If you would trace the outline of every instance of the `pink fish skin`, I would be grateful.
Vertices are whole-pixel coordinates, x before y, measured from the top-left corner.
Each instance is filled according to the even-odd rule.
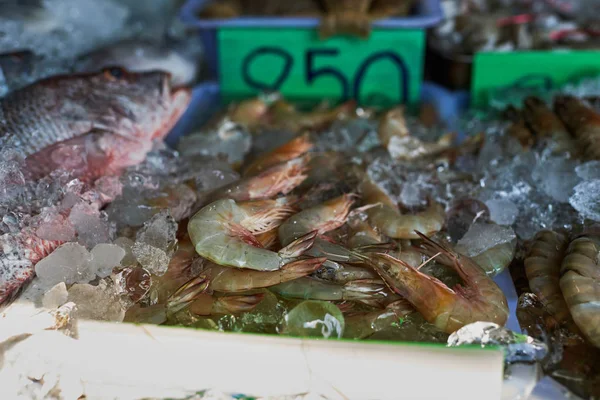
[[[108,174],[117,174],[125,168],[140,162],[151,148],[154,140],[164,138],[185,110],[190,100],[190,91],[185,88],[171,89],[170,74],[160,71],[133,73],[120,68],[106,68],[102,72],[56,76],[41,80],[14,92],[0,99],[0,149],[12,149],[25,158],[33,179],[42,176],[55,169],[63,163],[60,153],[70,149],[79,154],[84,165],[89,162],[89,166],[81,171],[81,176],[90,180]]]

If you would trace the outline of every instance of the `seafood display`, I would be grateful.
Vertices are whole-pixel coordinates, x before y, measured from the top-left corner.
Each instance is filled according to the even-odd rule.
[[[0,310],[7,313],[24,304],[56,316],[60,330],[80,319],[334,340],[436,343],[450,347],[466,345],[499,346],[505,351],[505,376],[508,381],[519,363],[531,366],[583,398],[600,398],[600,110],[596,99],[556,88],[540,97],[530,93],[505,108],[460,116],[461,131],[451,131],[423,107],[419,116],[405,103],[388,109],[369,108],[351,99],[308,107],[274,91],[226,105],[206,122],[192,95],[192,86],[200,79],[202,51],[195,38],[173,21],[177,7],[168,0],[144,7],[132,0],[107,0],[90,8],[99,17],[87,26],[64,10],[87,13],[72,1],[8,2],[0,14]],[[595,46],[594,26],[549,2],[443,2],[451,18],[433,32],[446,51],[471,56],[475,51]],[[342,34],[368,38],[373,20],[410,14],[416,2],[408,0],[306,0],[298,2],[229,0],[207,2],[200,17],[218,19],[242,16],[319,17],[321,38]],[[164,141],[184,113],[199,122],[189,133]],[[39,35],[67,38],[52,49],[40,45]],[[505,284],[510,277],[519,297],[516,309],[514,291]],[[525,335],[510,331],[517,322]]]

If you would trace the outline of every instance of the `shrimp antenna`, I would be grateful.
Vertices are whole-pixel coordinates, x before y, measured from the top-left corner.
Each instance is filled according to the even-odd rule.
[[[427,264],[432,261],[443,253],[439,252],[434,255],[430,257],[422,263],[417,267],[416,266],[416,270],[419,270]]]

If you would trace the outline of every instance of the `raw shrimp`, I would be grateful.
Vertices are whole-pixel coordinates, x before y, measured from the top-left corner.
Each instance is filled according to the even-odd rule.
[[[306,153],[312,149],[313,144],[310,140],[308,133],[302,135],[295,138],[289,142],[258,158],[244,169],[244,176],[253,176],[276,165],[298,157]]]
[[[345,194],[319,205],[304,210],[294,215],[283,223],[279,228],[279,240],[282,245],[288,245],[298,240],[309,232],[314,232],[320,235],[332,230],[336,229],[344,224],[354,200],[355,195],[349,194]],[[327,240],[323,236],[315,238],[313,246],[305,254],[315,257],[325,256],[330,260],[342,262],[355,262],[359,261],[354,252],[342,246]]]
[[[378,136],[381,144],[387,148],[392,137],[405,137],[410,135],[406,124],[405,115],[404,116],[405,110],[404,106],[399,106],[389,110],[383,114],[380,120],[378,131]]]
[[[504,116],[508,119],[512,121],[512,123],[507,129],[507,134],[512,137],[518,140],[521,144],[523,148],[528,149],[532,147],[535,141],[532,133],[523,117],[523,113],[514,106],[509,106],[504,112]]]
[[[278,237],[278,229],[274,228],[266,232],[256,235],[256,238],[263,248],[268,249],[272,249],[276,248],[279,244]]]
[[[568,238],[563,234],[551,231],[540,231],[534,238],[530,249],[524,261],[525,271],[530,289],[538,298],[544,306],[550,315],[552,315],[559,324],[565,324],[572,328],[574,323],[570,315],[569,309],[566,303],[560,288],[560,271],[561,265],[568,243]]]
[[[555,153],[561,153],[568,152],[574,156],[579,154],[576,143],[565,126],[546,104],[541,99],[534,97],[529,97],[524,100],[524,107],[523,116],[526,122],[537,136],[541,138],[551,138],[551,144]]]
[[[577,98],[570,96],[560,96],[555,98],[554,105],[554,110],[563,122],[575,137],[580,148],[583,152],[584,157],[588,159],[600,159],[600,115]]]
[[[257,175],[241,179],[223,187],[212,193],[209,198],[213,200],[226,198],[240,201],[266,199],[271,198],[280,193],[287,194],[300,184],[306,179],[307,165],[309,159],[306,155],[274,166]]]
[[[385,239],[378,231],[368,224],[368,221],[357,218],[350,218],[348,222],[354,232],[346,244],[350,247],[353,248],[381,243],[385,242]]]
[[[225,267],[211,263],[202,270],[201,274],[207,276],[210,281],[209,289],[213,291],[232,293],[267,287],[300,278],[309,275],[319,268],[325,262],[325,258],[314,258],[305,260],[303,259],[291,262],[283,266],[280,270],[274,271],[257,271]]]
[[[263,201],[261,206],[257,208],[257,202],[238,203],[230,199],[224,199],[211,203],[203,208],[191,218],[188,224],[188,230],[190,238],[198,254],[220,265],[264,271],[276,271],[293,258],[305,251],[312,245],[315,234],[310,233],[292,242],[278,253],[261,248],[259,243],[254,235],[274,229],[290,212],[289,206],[277,205],[277,200]],[[271,204],[270,208],[264,205]]]
[[[307,113],[300,112],[291,104],[281,99],[273,103],[269,111],[269,116],[271,120],[271,124],[276,127],[287,129],[297,132],[303,129],[314,129],[331,123],[335,120],[345,118],[356,113],[356,102],[350,101],[344,103],[336,107],[328,109],[316,109]]]
[[[456,136],[454,133],[449,133],[442,136],[435,142],[426,142],[412,136],[403,136],[405,137],[395,136],[391,137],[387,147],[389,153],[395,160],[404,161],[417,161],[425,158],[437,156],[450,150]]]
[[[406,300],[402,299],[393,302],[389,304],[383,309],[366,312],[351,313],[345,316],[345,322],[344,337],[351,339],[364,339],[388,327],[395,322],[415,312],[415,309]]]
[[[252,99],[245,100],[231,107],[227,113],[228,117],[234,122],[245,126],[251,129],[263,124],[271,103],[279,96],[274,96],[274,98],[260,96]]]
[[[572,241],[569,245],[561,266],[560,287],[573,319],[585,337],[596,347],[600,347],[600,235],[598,231],[586,233]]]
[[[283,223],[279,228],[279,239],[282,245],[287,245],[295,240],[308,233],[313,231],[317,231],[318,235],[337,229],[345,223],[351,208],[354,202],[355,195],[351,194],[345,194],[317,206],[306,209],[292,216]]]
[[[200,276],[183,285],[177,292],[170,297],[167,303],[160,303],[147,307],[142,307],[137,304],[129,309],[125,317],[125,321],[140,323],[162,324],[171,320],[187,325],[191,324],[197,316],[203,316],[227,314],[235,314],[250,311],[263,300],[263,294],[241,295],[219,297],[204,293],[209,283],[204,277]]]
[[[445,216],[444,210],[439,204],[432,202],[426,210],[420,213],[412,215],[401,214],[396,205],[378,186],[367,179],[361,185],[361,191],[363,195],[363,201],[367,204],[377,204],[377,206],[373,207],[366,211],[370,223],[382,233],[389,237],[397,239],[415,239],[420,237],[414,231],[420,231],[424,232],[428,235],[438,232],[442,227],[444,222]]]
[[[386,296],[385,289],[385,284],[379,280],[366,280],[352,281],[344,285],[339,285],[308,277],[305,277],[270,287],[269,290],[286,298],[305,299],[331,301],[354,300],[370,300],[382,298]]]
[[[509,313],[506,299],[502,291],[492,279],[472,260],[451,251],[429,239],[424,234],[418,233],[423,241],[422,251],[431,257],[436,257],[436,261],[453,269],[464,282],[465,286],[456,286],[453,290],[437,279],[422,273],[412,266],[387,254],[371,255],[365,258],[365,262],[369,263],[391,287],[395,291],[410,302],[423,316],[426,320],[445,332],[451,333],[464,326],[473,322],[480,321],[492,322],[502,325],[506,322]]]

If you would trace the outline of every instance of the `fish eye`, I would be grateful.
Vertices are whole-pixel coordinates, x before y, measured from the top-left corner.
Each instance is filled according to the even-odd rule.
[[[107,78],[115,80],[123,79],[126,75],[126,71],[123,69],[119,67],[111,67],[104,70],[104,73]]]

